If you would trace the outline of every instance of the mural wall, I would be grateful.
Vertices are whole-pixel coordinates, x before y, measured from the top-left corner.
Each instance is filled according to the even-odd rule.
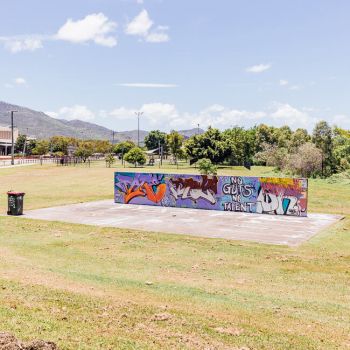
[[[217,210],[239,212],[302,216],[307,216],[307,190],[308,184],[307,179],[227,176],[217,176],[147,173],[115,172],[115,203],[150,205]]]

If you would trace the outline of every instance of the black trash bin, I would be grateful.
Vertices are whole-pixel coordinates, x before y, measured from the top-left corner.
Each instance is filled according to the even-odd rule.
[[[8,193],[7,191],[8,199],[8,209],[7,214],[10,215],[18,216],[19,215],[23,215],[23,201],[25,193],[21,192],[19,192],[9,191]]]

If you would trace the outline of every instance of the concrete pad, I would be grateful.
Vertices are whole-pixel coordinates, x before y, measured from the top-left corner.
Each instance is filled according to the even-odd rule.
[[[99,226],[124,228],[158,232],[184,234],[203,237],[250,241],[274,244],[296,246],[307,240],[326,227],[340,220],[341,216],[325,214],[311,214],[307,217],[298,217],[286,216],[214,211],[182,208],[174,208],[139,205],[116,204],[111,200],[98,201],[27,211],[23,217],[34,219],[65,222]]]

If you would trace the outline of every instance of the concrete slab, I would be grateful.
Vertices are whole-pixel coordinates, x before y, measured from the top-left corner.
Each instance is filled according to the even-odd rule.
[[[172,208],[138,205],[116,204],[111,200],[105,200],[27,211],[23,217],[34,219],[65,222],[108,227],[116,227],[149,231],[182,234],[204,237],[251,241],[274,244],[296,246],[307,240],[326,227],[340,220],[341,216],[325,214],[309,214],[308,218],[298,217],[265,215],[231,212],[225,212],[180,208]]]

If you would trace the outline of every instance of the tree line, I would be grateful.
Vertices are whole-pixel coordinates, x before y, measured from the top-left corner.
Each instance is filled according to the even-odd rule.
[[[293,132],[289,126],[275,127],[262,124],[250,128],[234,127],[223,131],[210,127],[203,134],[195,135],[186,140],[174,130],[168,135],[157,130],[151,132],[145,139],[145,146],[149,149],[154,149],[161,145],[174,156],[175,160],[179,158],[187,158],[192,163],[205,159],[216,165],[232,165],[249,167],[253,165],[265,165],[273,167],[288,174],[310,177],[322,176],[327,177],[335,173],[350,169],[350,131],[336,127],[330,127],[326,121],[320,121],[315,126],[311,134],[306,129],[298,128]]]
[[[49,153],[55,156],[63,156],[68,154],[68,147],[73,145],[75,156],[85,159],[95,153],[112,155],[117,155],[124,160],[136,166],[145,164],[147,160],[145,150],[151,151],[155,154],[171,158],[173,162],[177,163],[179,159],[187,160],[192,164],[202,160],[206,166],[226,165],[250,167],[254,165],[261,165],[272,166],[281,171],[288,174],[310,177],[322,176],[327,177],[335,173],[350,169],[350,131],[336,127],[329,126],[327,122],[321,121],[315,125],[311,134],[306,129],[298,128],[293,132],[289,126],[275,127],[262,124],[249,128],[240,127],[236,126],[223,131],[210,127],[204,133],[195,135],[187,139],[176,131],[167,133],[156,130],[151,131],[145,138],[143,147],[138,147],[133,141],[126,141],[113,145],[107,140],[80,140],[75,138],[59,136],[52,137],[47,140],[34,140],[26,142],[26,135],[20,135],[17,140],[15,150],[21,154],[25,148],[25,154],[43,155]]]
[[[62,157],[68,155],[69,147],[73,147],[73,155],[86,159],[94,154],[104,154],[112,152],[113,145],[109,141],[103,140],[83,140],[71,137],[59,136],[54,136],[48,139],[35,140],[31,139],[27,139],[27,135],[19,135],[15,145],[15,153],[29,155],[45,155],[49,154],[56,157]]]

